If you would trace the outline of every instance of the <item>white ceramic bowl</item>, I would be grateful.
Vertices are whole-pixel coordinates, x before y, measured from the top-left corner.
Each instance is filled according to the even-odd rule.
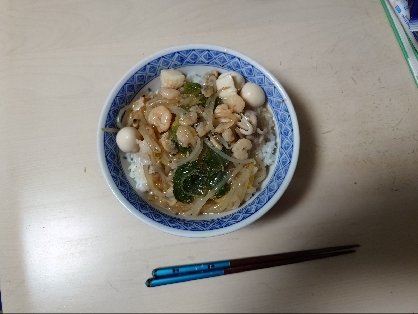
[[[156,53],[141,61],[133,67],[123,76],[112,90],[105,103],[100,118],[97,136],[99,161],[104,176],[110,188],[119,201],[135,216],[152,227],[171,234],[190,237],[206,237],[220,235],[234,231],[250,224],[267,212],[279,199],[286,189],[294,173],[298,158],[300,142],[298,123],[292,103],[284,89],[275,77],[257,62],[238,52],[227,48],[210,45],[194,44],[169,48]],[[204,215],[196,217],[186,217],[173,214],[167,210],[150,205],[135,188],[134,181],[128,175],[128,163],[116,145],[116,133],[103,133],[102,128],[116,128],[116,117],[120,109],[137,97],[146,93],[150,90],[156,90],[160,87],[159,74],[161,69],[175,68],[185,73],[196,73],[203,74],[213,69],[217,69],[220,73],[232,70],[241,73],[246,80],[260,85],[264,90],[276,124],[276,136],[277,140],[276,161],[270,168],[261,188],[252,198],[241,207],[233,211],[217,215]]]

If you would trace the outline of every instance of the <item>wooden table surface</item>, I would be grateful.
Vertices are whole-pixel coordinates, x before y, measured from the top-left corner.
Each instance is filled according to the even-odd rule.
[[[343,0],[227,1],[4,1],[0,2],[0,245],[0,285],[4,313],[13,312],[413,312],[418,310],[418,90],[390,26],[380,1]],[[164,48],[190,43],[204,43],[225,46],[241,52],[256,60],[276,76],[292,99],[300,123],[301,143],[299,160],[294,177],[284,195],[268,213],[251,225],[226,235],[201,239],[173,236],[151,228],[130,214],[112,194],[99,168],[96,146],[96,134],[100,112],[110,91],[125,72],[142,59]],[[352,243],[362,244],[356,253],[347,256],[147,289],[144,284],[152,269],[158,266],[241,257]]]

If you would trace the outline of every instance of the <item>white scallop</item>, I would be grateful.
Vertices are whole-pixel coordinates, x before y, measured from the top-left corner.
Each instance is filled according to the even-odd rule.
[[[165,70],[161,70],[160,75],[161,86],[164,87],[172,88],[176,89],[180,88],[183,84],[185,77],[180,71],[173,69],[163,69]]]
[[[235,84],[232,76],[230,75],[225,75],[222,77],[220,76],[216,81],[216,86],[218,91],[223,90],[219,92],[219,97],[224,99],[232,95],[238,94],[237,93],[237,89],[235,88]]]
[[[140,134],[136,128],[132,127],[124,127],[118,131],[116,138],[116,142],[120,150],[126,153],[134,153],[139,151],[139,146],[136,140],[140,138]]]
[[[240,93],[240,95],[244,100],[247,105],[254,108],[258,107],[264,104],[265,102],[265,95],[263,89],[258,85],[254,83],[248,82],[243,86],[243,87]]]
[[[231,76],[234,82],[235,88],[239,91],[241,90],[245,83],[245,80],[243,76],[237,72],[233,71],[228,71],[230,72],[226,72],[220,75],[218,79],[220,79],[228,75]]]

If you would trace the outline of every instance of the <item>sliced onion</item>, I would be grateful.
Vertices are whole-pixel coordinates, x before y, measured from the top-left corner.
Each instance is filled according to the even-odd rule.
[[[227,176],[217,184],[214,189],[210,190],[205,196],[198,199],[193,205],[192,209],[185,213],[185,215],[188,215],[197,216],[204,205],[210,198],[214,196],[217,191],[218,190],[227,182],[228,178],[228,176]]]
[[[228,149],[231,149],[232,147],[233,146],[229,146],[229,145],[225,139],[221,136],[218,134],[215,135],[215,136],[218,141],[221,142],[222,145]]]
[[[240,173],[240,176],[235,180],[233,184],[234,186],[234,196],[236,196],[242,201],[245,197],[247,191],[248,183],[251,173],[248,168],[244,168]]]
[[[180,115],[188,112],[184,109],[180,107],[173,105],[168,105],[166,106],[173,114]]]
[[[141,123],[139,123],[138,130],[141,134],[150,147],[152,151],[161,152],[161,148],[151,135],[149,134],[144,126],[147,125],[145,119],[142,114],[139,114],[139,116]]]
[[[168,183],[169,181],[162,168],[160,163],[158,163],[154,156],[154,154],[151,154],[149,155],[153,166],[157,173],[159,174],[163,181],[167,182]]]
[[[241,200],[237,197],[235,196],[233,199],[233,204],[232,209],[234,209],[238,208],[241,203]]]
[[[149,173],[149,169],[145,164],[143,167],[144,174],[146,178],[148,186],[151,192],[158,197],[165,200],[165,195],[155,187],[153,180],[150,174]]]
[[[176,159],[177,166],[180,166],[187,162],[188,162],[195,159],[196,156],[197,158],[202,150],[202,146],[200,138],[198,136],[197,141],[197,143],[192,152],[185,158],[179,160],[177,161]]]
[[[190,95],[182,99],[178,105],[179,106],[184,106],[188,108],[189,108],[198,104],[200,104],[200,101],[194,96]]]
[[[174,104],[174,102],[162,97],[163,96],[157,96],[147,102],[146,105],[147,107],[159,105],[170,105]]]
[[[240,170],[241,171],[244,166],[245,165],[241,164],[237,166],[229,176],[228,183],[230,183],[237,174]]]
[[[254,162],[254,159],[246,159],[242,160],[231,157],[214,147],[206,137],[204,140],[206,144],[209,148],[213,150],[219,155],[225,159],[226,159],[234,163],[243,164],[251,163]]]
[[[169,183],[170,182],[167,177],[164,173],[160,166],[161,165],[155,164],[153,165],[156,171],[164,181],[165,183]]]
[[[218,203],[214,205],[209,206],[209,207],[204,209],[203,213],[210,214],[220,213],[224,212],[227,208],[234,209],[230,207],[230,204],[234,204],[236,198],[240,203],[240,199],[235,195],[237,186],[234,181],[233,186],[232,186],[230,191],[222,198],[221,202]],[[239,173],[243,170],[244,165],[240,164],[231,172],[230,170],[228,173],[228,178],[227,182],[230,183],[234,180],[237,175]],[[238,180],[239,182],[239,177]]]
[[[170,181],[172,181],[174,176],[175,171],[174,173],[174,171],[170,171],[168,175],[167,174],[167,179]]]
[[[254,185],[258,187],[259,184],[265,179],[266,175],[266,169],[265,165],[263,161],[257,157],[256,156],[256,161],[258,166],[260,166],[259,171],[258,169],[254,177]]]
[[[127,126],[126,121],[131,111],[130,105],[127,105],[120,109],[116,118],[116,123],[117,127],[121,129],[122,128],[126,126]]]
[[[195,202],[190,210],[184,213],[184,215],[186,215],[197,216],[199,213],[204,204],[206,203],[208,199],[212,197],[216,192],[215,190],[212,190],[208,192],[204,197],[200,198]]]
[[[209,123],[210,129],[211,132],[213,129],[213,114],[215,102],[217,94],[214,95],[216,96],[211,96],[206,102],[206,103],[204,111],[206,120]]]
[[[127,121],[122,123],[126,126],[132,126],[134,119],[133,115],[132,117],[132,112],[129,112],[129,115],[128,113],[128,109],[123,120],[125,121]],[[127,114],[128,114],[128,118],[125,120],[125,118]]]
[[[133,112],[139,110],[145,105],[144,100],[140,101],[142,97],[141,98],[137,100],[132,103],[131,108]]]
[[[166,149],[162,149],[161,152],[161,157],[160,161],[166,166],[167,166],[171,169],[175,169],[177,168],[177,164],[176,164],[174,159],[164,150]]]
[[[224,207],[223,203],[213,203],[215,204],[211,204],[207,206],[206,205],[202,212],[204,214],[213,214],[223,212],[224,208]]]

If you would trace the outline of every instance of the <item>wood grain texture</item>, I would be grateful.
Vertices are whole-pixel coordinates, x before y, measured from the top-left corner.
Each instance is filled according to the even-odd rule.
[[[0,2],[0,217],[0,283],[4,313],[11,312],[412,312],[417,310],[418,204],[418,91],[379,1],[288,0],[284,1],[4,1]],[[187,43],[207,43],[231,47],[258,61],[278,78],[292,99],[300,123],[301,147],[298,165],[290,186],[273,209],[255,223],[231,234],[205,239],[191,239],[172,236],[153,229],[133,217],[113,196],[100,171],[96,149],[96,132],[101,109],[111,89],[124,73],[143,58],[164,48]],[[154,267],[226,259],[346,244],[362,244],[356,254],[341,257],[150,289],[143,284]]]

